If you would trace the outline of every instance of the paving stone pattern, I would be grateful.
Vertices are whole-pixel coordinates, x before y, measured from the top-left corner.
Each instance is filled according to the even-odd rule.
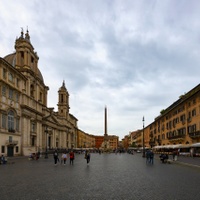
[[[59,164],[55,167],[52,155],[47,159],[41,158],[37,161],[30,161],[26,158],[11,158],[14,164],[0,165],[0,200],[150,200],[191,200],[200,200],[200,192],[199,188],[200,180],[200,168],[177,164],[164,164],[160,163],[159,159],[155,159],[153,165],[147,164],[145,158],[142,158],[142,154],[137,154],[133,155],[124,153],[125,154],[91,154],[91,161],[88,166],[83,154],[76,154],[73,166],[69,164],[69,159],[66,165]]]

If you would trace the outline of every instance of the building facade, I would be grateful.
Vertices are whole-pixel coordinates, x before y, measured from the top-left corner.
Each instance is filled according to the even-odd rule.
[[[84,132],[85,131],[83,131],[79,129],[78,131],[77,144],[77,148],[95,148],[95,140],[94,136]]]
[[[167,108],[161,111],[160,115],[155,119],[155,121],[145,128],[146,130],[145,138],[146,142],[146,145],[148,145],[148,139],[149,141],[149,145],[152,146],[171,145],[175,145],[179,144],[188,145],[200,142],[200,84],[195,87],[187,93],[183,95],[175,102]]]
[[[0,101],[0,154],[4,154],[8,156],[27,155],[38,151],[43,152],[51,148],[69,148],[76,147],[77,141],[77,133],[78,129],[77,124],[77,120],[69,111],[69,95],[64,82],[63,83],[58,92],[58,112],[54,112],[54,108],[48,108],[47,105],[49,87],[45,85],[42,75],[38,67],[39,58],[32,45],[30,39],[28,29],[25,35],[22,29],[20,37],[15,40],[15,52],[4,57],[5,58],[0,58],[0,90],[1,94]]]
[[[102,144],[104,141],[104,136],[95,136],[95,147],[98,149],[100,149]]]
[[[132,140],[136,147],[143,147],[143,134],[144,136],[144,146],[147,148],[169,148],[167,149],[179,148],[180,152],[182,150],[189,152],[192,149],[196,151],[196,155],[200,155],[200,84],[195,87],[185,94],[180,96],[178,100],[165,109],[161,111],[159,116],[155,118],[155,119],[152,123],[140,130],[132,132]],[[127,140],[126,136],[123,141]]]

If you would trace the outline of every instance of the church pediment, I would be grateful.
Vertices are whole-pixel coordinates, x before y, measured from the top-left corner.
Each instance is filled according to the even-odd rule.
[[[56,124],[60,124],[58,120],[57,120],[55,116],[51,115],[47,116],[43,118],[44,121],[48,121]]]

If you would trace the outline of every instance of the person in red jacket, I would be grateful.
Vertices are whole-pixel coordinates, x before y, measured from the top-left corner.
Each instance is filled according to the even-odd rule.
[[[73,151],[71,151],[69,155],[70,159],[70,166],[72,164],[73,166],[73,163],[75,156]]]

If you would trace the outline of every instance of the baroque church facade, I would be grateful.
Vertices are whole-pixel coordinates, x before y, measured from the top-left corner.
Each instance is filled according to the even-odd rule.
[[[39,151],[43,152],[53,148],[65,149],[76,148],[78,128],[77,124],[78,120],[69,111],[69,94],[65,86],[64,80],[58,91],[58,110],[56,113],[53,108],[47,107],[48,93],[49,87],[45,85],[43,77],[38,67],[38,62],[39,58],[32,45],[30,39],[28,29],[25,35],[22,29],[20,37],[15,40],[15,52],[6,56],[3,58],[0,57],[0,93],[1,91],[0,100],[0,154],[10,156],[28,155]]]

